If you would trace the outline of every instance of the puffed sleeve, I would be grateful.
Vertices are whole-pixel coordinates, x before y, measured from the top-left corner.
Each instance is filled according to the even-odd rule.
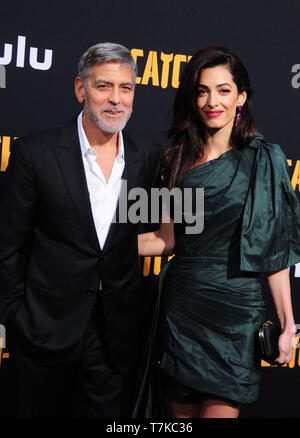
[[[267,143],[261,138],[257,146],[256,156],[254,160],[250,184],[247,196],[243,215],[240,251],[240,267],[242,271],[268,272],[281,270],[300,262],[300,204],[291,184],[288,171],[288,167],[285,155],[278,145]]]

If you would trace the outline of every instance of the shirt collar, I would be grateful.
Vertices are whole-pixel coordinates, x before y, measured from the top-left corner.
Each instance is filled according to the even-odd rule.
[[[83,156],[87,156],[88,151],[95,153],[95,152],[91,147],[86,136],[83,126],[82,121],[82,117],[83,111],[81,111],[77,119],[77,124],[79,139],[81,150]],[[122,162],[124,159],[124,145],[122,131],[119,131],[118,140],[118,153],[116,157],[117,162]]]

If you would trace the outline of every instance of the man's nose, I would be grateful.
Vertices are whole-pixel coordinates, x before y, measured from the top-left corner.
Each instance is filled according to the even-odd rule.
[[[120,98],[119,90],[114,88],[111,91],[110,95],[109,96],[109,101],[114,104],[116,105],[120,103],[121,99]]]

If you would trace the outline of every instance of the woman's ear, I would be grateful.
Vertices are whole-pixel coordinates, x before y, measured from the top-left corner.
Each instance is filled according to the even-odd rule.
[[[245,102],[247,98],[247,92],[245,91],[241,93],[240,93],[238,97],[238,105],[243,105]]]

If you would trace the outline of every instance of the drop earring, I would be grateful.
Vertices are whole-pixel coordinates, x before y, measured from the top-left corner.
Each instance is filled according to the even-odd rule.
[[[238,111],[236,116],[235,127],[237,127],[241,119],[241,115],[242,107],[244,106],[240,105],[238,107]]]

